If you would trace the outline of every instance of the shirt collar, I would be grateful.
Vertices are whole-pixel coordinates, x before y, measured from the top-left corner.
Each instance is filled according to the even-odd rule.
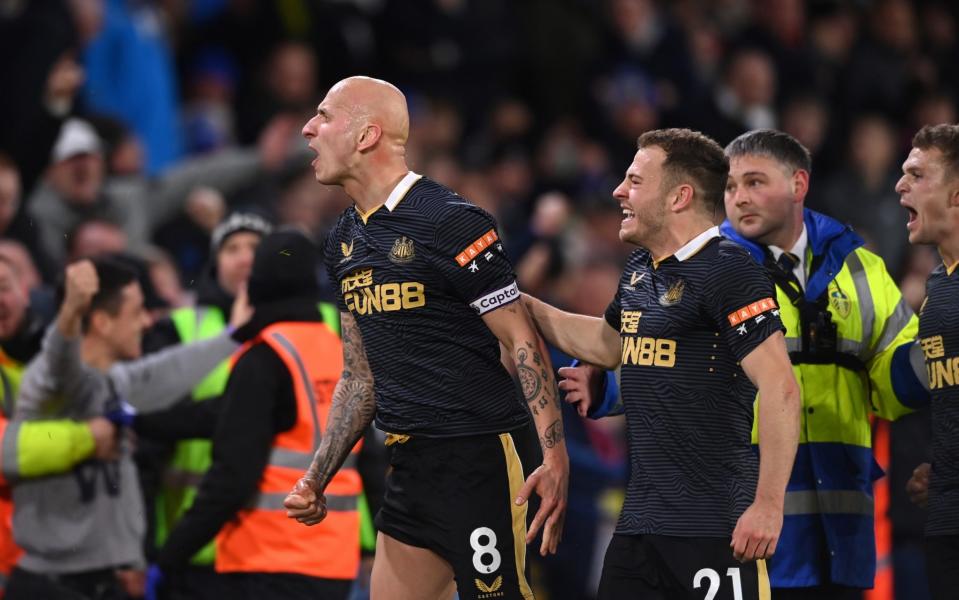
[[[798,266],[803,267],[803,273],[805,270],[806,251],[808,244],[808,237],[805,224],[804,224],[800,235],[796,242],[789,252],[799,259]],[[774,260],[778,260],[785,250],[776,246],[769,246],[769,249],[773,255]]]
[[[695,237],[679,249],[673,255],[677,261],[685,261],[694,255],[700,250],[712,239],[716,237],[721,237],[720,231],[718,226],[713,226]]]
[[[412,185],[422,178],[422,175],[410,171],[398,182],[383,205],[391,212],[395,209],[399,202],[405,197]]]

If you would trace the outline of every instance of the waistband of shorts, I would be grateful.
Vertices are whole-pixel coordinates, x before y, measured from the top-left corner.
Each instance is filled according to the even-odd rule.
[[[390,432],[384,430],[385,438],[384,444],[387,446],[396,446],[405,444],[414,441],[430,441],[439,443],[446,441],[453,442],[453,441],[477,438],[488,438],[497,437],[503,434],[509,434],[513,435],[525,433],[529,431],[529,423],[514,427],[482,432],[446,436],[412,433]]]

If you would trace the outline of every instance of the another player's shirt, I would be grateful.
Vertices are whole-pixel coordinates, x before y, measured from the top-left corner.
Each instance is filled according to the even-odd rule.
[[[501,363],[499,342],[486,326],[480,315],[520,299],[515,276],[499,240],[495,222],[489,214],[448,189],[411,172],[395,188],[383,206],[364,216],[352,205],[341,216],[327,239],[325,262],[337,286],[339,310],[351,313],[358,323],[374,379],[377,426],[386,432],[439,437],[510,431],[529,422],[528,411],[513,380]]]
[[[932,444],[933,470],[930,483],[926,536],[959,535],[959,273],[941,265],[930,275],[927,285],[927,296],[919,315],[919,337],[925,360],[930,387],[933,435]]]
[[[774,286],[765,271],[738,245],[719,236],[718,228],[710,228],[663,262],[655,263],[647,251],[639,249],[630,256],[615,298],[606,311],[605,320],[622,335],[621,389],[627,423],[630,463],[630,476],[617,534],[655,534],[686,537],[730,537],[740,515],[754,500],[758,476],[758,458],[749,444],[756,390],[740,366],[740,361],[772,334],[782,329]]]

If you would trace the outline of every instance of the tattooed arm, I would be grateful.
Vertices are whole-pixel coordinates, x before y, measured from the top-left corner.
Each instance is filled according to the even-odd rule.
[[[322,493],[359,439],[363,436],[372,421],[375,411],[372,374],[367,359],[360,332],[354,318],[348,313],[341,313],[341,322],[344,368],[340,379],[335,387],[326,430],[323,434],[321,443],[307,472],[297,483],[284,502],[289,517],[307,525],[318,524],[326,515],[325,499]]]
[[[533,415],[543,452],[543,464],[531,474],[515,500],[519,504],[523,504],[534,490],[543,500],[529,528],[527,543],[534,539],[539,529],[543,527],[543,538],[540,550],[541,554],[554,553],[561,537],[565,515],[569,469],[558,393],[552,367],[542,339],[538,335],[527,311],[521,302],[515,302],[483,315],[483,320],[500,342],[514,365],[526,401]]]

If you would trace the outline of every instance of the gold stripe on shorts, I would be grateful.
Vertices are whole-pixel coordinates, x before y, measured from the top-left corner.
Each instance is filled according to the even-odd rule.
[[[533,600],[534,596],[525,574],[526,548],[526,536],[527,502],[520,506],[515,503],[515,499],[524,483],[524,478],[522,465],[510,433],[503,433],[498,436],[502,444],[507,467],[510,495],[509,500],[512,517],[513,542],[515,559],[515,565],[520,591],[524,599]]]
[[[767,569],[766,560],[761,559],[757,561],[757,571],[759,590],[759,600],[771,600],[770,582]]]

